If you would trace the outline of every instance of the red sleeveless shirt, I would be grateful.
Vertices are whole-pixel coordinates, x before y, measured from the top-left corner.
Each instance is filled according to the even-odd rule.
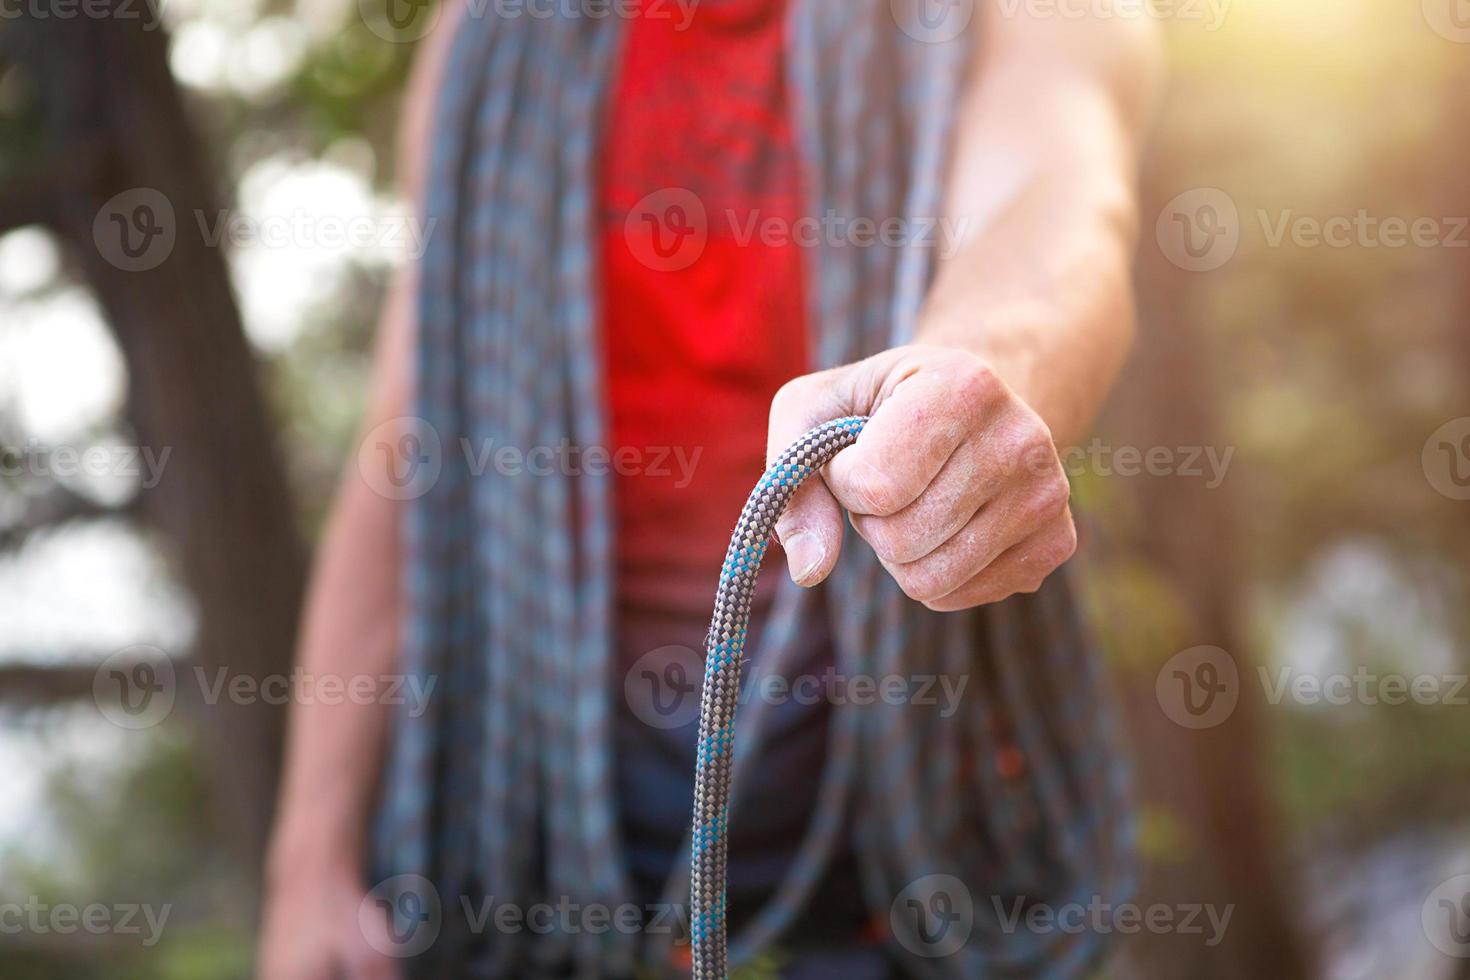
[[[769,404],[782,383],[808,370],[803,256],[789,233],[804,207],[785,76],[785,0],[703,0],[685,25],[667,0],[646,0],[625,33],[621,73],[612,89],[601,166],[603,353],[615,469],[617,648],[622,680],[615,748],[620,819],[632,877],[649,901],[656,899],[688,827],[704,638],[728,538],[749,492],[763,472]],[[731,922],[739,922],[767,897],[786,873],[814,809],[826,747],[829,705],[789,701],[771,710],[761,767],[746,789],[747,810],[731,834],[730,897]],[[854,935],[864,917],[855,880],[828,880],[822,887],[827,925],[806,931]],[[792,673],[817,675],[833,661],[824,617],[816,613],[791,652]],[[785,560],[774,546],[755,596],[748,653],[753,656]],[[641,657],[668,657],[683,661],[674,675],[647,671]],[[647,696],[658,698],[660,717],[649,715]],[[644,690],[651,672],[659,688]]]
[[[782,383],[808,370],[801,248],[790,242],[789,228],[800,213],[800,181],[784,76],[784,3],[779,0],[714,0],[689,7],[688,19],[668,0],[645,0],[626,32],[621,73],[611,101],[602,162],[604,346],[611,443],[625,454],[616,469],[617,575],[620,611],[636,618],[643,611],[662,617],[692,618],[702,636],[731,528],[763,467],[769,403]]]

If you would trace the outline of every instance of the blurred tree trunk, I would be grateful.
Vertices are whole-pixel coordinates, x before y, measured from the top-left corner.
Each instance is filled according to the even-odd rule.
[[[1208,948],[1199,935],[1151,936],[1133,945],[1133,957],[1143,976],[1203,980],[1306,980],[1314,968],[1300,935],[1288,864],[1273,829],[1279,826],[1270,797],[1270,775],[1263,754],[1263,693],[1256,679],[1255,662],[1242,629],[1242,528],[1236,495],[1241,474],[1232,469],[1220,486],[1210,490],[1203,479],[1174,475],[1138,476],[1120,490],[1138,516],[1137,526],[1122,529],[1105,547],[1115,561],[1141,562],[1181,612],[1181,629],[1156,636],[1121,623],[1119,642],[1131,645],[1132,673],[1124,671],[1124,705],[1139,760],[1139,794],[1154,816],[1144,824],[1168,839],[1172,857],[1152,862],[1142,901],[1235,907],[1222,943]],[[1154,222],[1171,194],[1155,195],[1178,170],[1155,162],[1144,179],[1143,234],[1138,264],[1140,331],[1134,357],[1121,382],[1103,430],[1106,444],[1140,449],[1194,447],[1228,448],[1218,414],[1226,401],[1212,369],[1216,360],[1193,312],[1197,284],[1210,273],[1188,273],[1170,263],[1155,241]],[[1238,665],[1240,701],[1228,721],[1197,732],[1175,724],[1164,715],[1155,696],[1156,673],[1173,654],[1199,644],[1227,650]]]
[[[140,517],[159,533],[166,555],[197,604],[197,633],[192,658],[178,667],[178,685],[194,687],[196,665],[212,683],[222,669],[229,677],[279,675],[289,672],[306,558],[256,372],[220,250],[204,243],[195,216],[217,214],[212,184],[167,63],[167,39],[138,3],[107,3],[113,16],[22,18],[6,25],[5,48],[27,74],[40,102],[45,139],[24,199],[6,191],[0,218],[45,222],[68,243],[122,350],[129,378],[126,414],[139,446],[170,452],[162,479],[140,497]],[[200,704],[196,717],[225,831],[253,876],[258,873],[273,808],[285,708],[258,703],[231,703],[227,692],[214,704]],[[173,247],[156,267],[133,271],[116,235],[139,230],[133,219],[173,227]],[[139,187],[157,191],[173,212],[124,213],[121,222],[98,214],[115,195]]]

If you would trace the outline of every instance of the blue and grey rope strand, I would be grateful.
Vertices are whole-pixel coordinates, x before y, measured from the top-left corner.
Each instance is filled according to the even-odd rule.
[[[772,464],[751,493],[737,523],[721,571],[709,633],[698,737],[691,853],[690,932],[694,980],[722,980],[727,976],[726,897],[727,853],[735,715],[739,697],[740,676],[756,579],[776,523],[798,488],[843,449],[855,442],[867,419],[848,417],[828,422],[805,433]]]

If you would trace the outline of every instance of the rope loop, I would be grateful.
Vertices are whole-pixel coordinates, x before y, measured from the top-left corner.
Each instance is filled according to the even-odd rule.
[[[738,699],[741,669],[756,578],[776,523],[798,488],[843,449],[854,444],[868,418],[853,416],[829,421],[805,433],[766,471],[746,502],[732,536],[721,571],[712,620],[706,643],[706,659],[698,736],[691,850],[691,895],[689,924],[694,980],[724,980],[727,976],[726,880],[728,824],[735,713]]]

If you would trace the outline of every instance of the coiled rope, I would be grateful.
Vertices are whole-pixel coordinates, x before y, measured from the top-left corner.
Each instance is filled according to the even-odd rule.
[[[720,576],[710,630],[706,642],[706,659],[697,747],[691,852],[690,934],[693,976],[697,980],[723,980],[727,975],[726,884],[728,823],[734,743],[734,719],[738,701],[742,662],[756,578],[777,521],[798,488],[843,449],[854,443],[868,419],[848,416],[828,422],[805,433],[770,466],[748,498],[733,533]]]

